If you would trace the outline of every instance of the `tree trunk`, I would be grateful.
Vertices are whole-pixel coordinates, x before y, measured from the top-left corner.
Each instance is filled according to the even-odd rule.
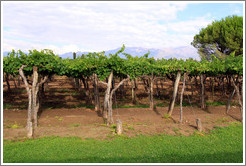
[[[146,81],[144,78],[142,79],[145,90],[146,91],[148,92],[149,83],[147,79]]]
[[[126,94],[125,95],[125,91],[124,88],[125,90],[125,85],[123,83],[120,88],[121,94],[121,98],[125,98]],[[120,78],[120,82],[124,79]]]
[[[112,102],[113,96],[116,90],[123,84],[124,84],[124,82],[129,80],[130,79],[129,75],[128,78],[122,80],[111,92],[109,90],[109,99],[107,103],[108,103],[108,114],[107,121],[107,125],[113,124],[112,108]],[[112,81],[112,78],[111,79]]]
[[[233,75],[231,81],[232,79],[232,83],[235,89],[237,95],[240,108],[241,116],[241,122],[243,122],[243,104],[242,97],[239,91],[238,85],[235,85],[238,83],[235,83],[234,78],[234,77]]]
[[[138,82],[135,78],[134,81],[135,90],[139,89],[138,88]]]
[[[158,80],[156,80],[156,90],[157,90],[156,94],[159,99],[160,99],[160,91],[158,85]]]
[[[185,84],[187,73],[184,73],[183,80],[183,86],[181,91],[180,100],[180,123],[182,123],[183,117],[183,112],[182,108],[183,96],[185,88]]]
[[[150,110],[154,110],[154,104],[153,93],[154,79],[153,72],[152,75],[147,77],[146,81],[143,77],[144,87],[147,91],[148,92],[149,100]]]
[[[169,116],[171,116],[173,111],[176,98],[177,94],[178,87],[181,75],[181,74],[180,70],[177,74],[176,79],[174,84],[174,88],[172,98],[169,105],[169,109],[168,112]]]
[[[12,75],[12,80],[14,83],[15,88],[17,88],[17,85],[14,77]]]
[[[180,102],[179,89],[179,85],[178,85],[176,97],[176,102],[179,103]]]
[[[113,103],[115,106],[116,104],[116,93],[114,93],[113,98],[114,96]],[[114,89],[115,85],[115,80],[113,76],[112,83],[112,89]],[[125,96],[124,94],[123,96]]]
[[[136,79],[132,80],[131,81],[132,95],[132,103],[135,104],[136,104],[136,96],[135,92],[136,86],[134,88],[134,80]]]
[[[197,76],[194,76],[195,81],[195,85],[198,86]]]
[[[32,104],[33,108],[32,107],[33,111],[33,115],[34,123],[34,127],[37,127],[37,119],[38,105],[37,101],[38,87],[37,88],[38,82],[38,75],[37,68],[35,65],[33,68],[33,77],[32,90],[32,94],[33,106]]]
[[[33,70],[33,79],[32,88],[29,88],[29,87],[26,76],[24,75],[23,68],[27,66],[23,64],[19,70],[20,75],[22,78],[25,84],[26,89],[28,96],[28,102],[29,100],[28,108],[27,125],[27,137],[30,138],[33,136],[33,132],[32,115],[34,119],[34,127],[37,127],[37,115],[39,108],[40,103],[39,102],[40,100],[38,94],[39,90],[39,86],[43,84],[43,83],[47,81],[48,77],[46,75],[39,83],[38,78],[37,66],[36,68],[34,65]]]
[[[5,77],[7,85],[8,91],[9,93],[11,90],[9,82],[9,75],[7,74],[6,73]]]
[[[88,77],[86,80],[83,76],[82,79],[81,79],[83,83],[84,87],[84,89],[86,96],[87,103],[91,104],[92,98],[90,91],[88,81]]]
[[[214,76],[212,79],[212,100],[214,100]]]
[[[32,100],[33,106],[33,111],[34,127],[37,127],[38,125],[38,113],[40,106],[40,100],[39,87],[41,86],[47,81],[48,77],[49,76],[44,76],[42,80],[39,80],[38,74],[37,71],[37,67],[33,67],[33,79],[32,92],[32,96],[33,102]]]
[[[161,88],[163,91],[163,85],[164,87],[163,82],[165,80],[161,79],[160,79]]]
[[[227,74],[226,78],[227,82],[227,92],[230,88],[231,90],[231,83],[230,78]]]
[[[192,93],[192,97],[194,93],[193,81],[193,78],[191,77],[190,81]]]
[[[153,86],[154,84],[153,73],[151,78],[149,78],[150,87],[149,85],[149,91],[148,89],[149,93],[149,98],[150,106],[150,110],[153,110],[154,112],[154,106],[153,91]]]
[[[226,95],[225,88],[224,77],[222,77],[222,84],[223,86],[222,87],[223,95]]]
[[[234,88],[229,97],[227,103],[226,107],[226,111],[227,115],[230,109],[230,105],[233,98],[235,94],[236,90],[233,86],[233,88]],[[232,77],[229,77],[230,83],[232,82],[231,79],[232,81]],[[238,82],[239,77],[238,76],[235,82]]]
[[[215,80],[217,83],[217,84],[216,88],[219,89],[220,87],[220,82],[218,77],[216,77]]]
[[[94,93],[95,107],[95,111],[100,111],[100,106],[101,108],[100,101],[100,97],[98,85],[98,81],[97,74],[93,74],[93,79],[94,77],[93,81]]]
[[[108,78],[107,88],[105,92],[104,102],[103,115],[104,122],[107,123],[108,115],[108,111],[109,103],[110,93],[112,86],[112,84],[113,72],[111,72]]]
[[[45,95],[45,84],[42,84],[41,89],[41,94],[42,96]]]
[[[227,115],[230,109],[230,107],[231,101],[234,95],[236,90],[234,89],[236,88],[234,88],[229,98],[228,99],[226,107],[226,111]]]
[[[18,78],[18,87],[20,87],[21,77],[21,76],[16,77]]]
[[[79,90],[79,79],[78,78],[74,78],[74,81],[75,89]]]
[[[124,95],[123,96],[123,91],[122,86],[119,90],[119,94],[121,99],[122,99]],[[122,81],[122,77],[120,77],[120,81]]]
[[[111,94],[108,101],[108,107],[107,114],[108,112],[107,119],[107,124],[108,126],[112,124],[113,124],[113,118],[112,113],[113,115],[112,110],[113,112],[112,105],[113,104],[112,101],[113,95],[111,98]]]
[[[28,84],[26,76],[24,75],[23,68],[27,66],[26,65],[22,65],[20,69],[19,68],[19,73],[23,80],[25,85],[28,97],[28,107],[27,122],[27,127],[26,125],[27,131],[27,137],[30,138],[33,136],[32,118],[32,89],[30,89]]]
[[[205,99],[205,91],[204,82],[205,78],[204,80],[204,74],[201,74],[200,78],[201,84],[201,108],[204,109],[206,108]]]
[[[243,80],[245,79],[242,79],[241,92],[242,99],[241,97],[242,101],[243,104],[243,96],[244,98],[243,91]]]
[[[82,82],[81,79],[78,79],[77,81],[78,87],[78,91],[81,92],[81,85],[82,87],[81,82]]]

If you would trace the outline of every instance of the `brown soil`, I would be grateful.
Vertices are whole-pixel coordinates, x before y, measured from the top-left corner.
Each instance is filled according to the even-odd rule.
[[[190,107],[183,107],[183,123],[179,124],[179,109],[177,106],[174,110],[172,118],[165,119],[163,116],[167,111],[168,107],[161,107],[156,109],[156,111],[151,111],[147,108],[125,108],[115,109],[113,113],[114,115],[114,120],[120,119],[123,124],[124,134],[130,136],[134,136],[142,134],[147,135],[162,134],[181,135],[192,135],[196,130],[196,117],[201,119],[204,132],[208,132],[216,126],[225,126],[233,122],[239,122],[235,120],[240,118],[239,108],[233,106],[230,111],[230,115],[225,115],[225,106],[219,106],[217,107],[209,107],[207,111],[204,111],[198,108]],[[39,127],[34,131],[35,137],[52,136],[76,136],[86,138],[104,139],[113,135],[115,131],[113,127],[108,127],[104,125],[101,117],[99,117],[97,113],[89,109],[81,108],[75,109],[60,109],[44,110],[39,119]],[[26,136],[26,131],[24,127],[26,123],[27,110],[8,109],[3,111],[3,121],[4,127],[3,134],[3,138],[6,139],[22,138]],[[20,128],[13,128],[14,125]]]
[[[90,103],[86,103],[84,91],[78,92],[73,86],[72,80],[65,77],[56,77],[46,85],[46,91],[42,101],[41,113],[39,115],[39,127],[34,132],[35,137],[52,136],[77,136],[83,138],[105,139],[113,137],[115,130],[113,127],[108,127],[103,124],[103,120],[100,114],[91,109],[83,107],[91,105]],[[134,136],[142,134],[147,135],[163,134],[180,135],[190,135],[197,131],[196,126],[196,118],[201,118],[203,129],[205,133],[217,126],[225,126],[235,122],[239,122],[240,116],[240,109],[236,106],[232,106],[229,115],[225,114],[225,106],[208,107],[207,110],[202,110],[195,105],[199,102],[199,89],[195,90],[191,97],[191,87],[188,85],[185,95],[190,95],[191,106],[187,107],[183,107],[183,123],[179,124],[180,112],[179,107],[175,107],[171,118],[162,118],[167,113],[168,107],[157,107],[155,111],[151,111],[147,108],[121,108],[113,110],[114,121],[120,119],[123,124],[123,134],[130,136]],[[3,110],[3,139],[11,139],[22,138],[26,136],[26,129],[25,129],[27,114],[27,96],[23,85],[15,87],[14,82],[10,81],[12,92],[7,92],[6,84],[4,81],[4,104],[11,107]],[[170,96],[172,92],[172,82],[164,82],[164,87],[158,86],[161,93],[160,98],[155,96],[155,104],[162,103],[168,104]],[[118,90],[116,104],[121,105],[131,105],[131,94],[130,83],[124,88],[128,91],[123,95]],[[138,104],[148,104],[148,96],[144,89],[143,85],[139,85],[137,95]],[[223,95],[217,90],[212,100],[211,93],[207,86],[207,101],[226,101],[228,97],[228,93]],[[102,86],[100,90],[102,103],[103,97],[104,90]],[[74,105],[83,105],[74,109]],[[188,102],[187,96],[185,99]]]

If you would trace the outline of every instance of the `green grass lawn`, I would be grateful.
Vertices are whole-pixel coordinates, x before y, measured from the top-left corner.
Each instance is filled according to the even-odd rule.
[[[204,136],[197,134],[190,136],[172,136],[168,135],[144,136],[139,136],[131,138],[124,136],[118,136],[111,140],[104,140],[102,141],[90,139],[85,140],[75,137],[59,138],[61,137],[48,137],[36,139],[32,139],[23,141],[10,141],[4,140],[3,149],[3,162],[6,163],[243,163],[243,125],[232,125],[224,128],[217,128]]]

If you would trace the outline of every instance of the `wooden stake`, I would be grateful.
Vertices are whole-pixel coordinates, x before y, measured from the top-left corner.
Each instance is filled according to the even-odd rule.
[[[202,124],[200,119],[198,117],[196,120],[197,128],[197,129],[200,133],[202,130]]]
[[[121,120],[117,120],[116,123],[116,133],[119,135],[121,135],[123,131],[122,127],[122,123]]]

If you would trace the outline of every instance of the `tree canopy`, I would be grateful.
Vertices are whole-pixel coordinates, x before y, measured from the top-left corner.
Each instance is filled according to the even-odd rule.
[[[213,22],[205,28],[202,28],[199,33],[200,34],[195,35],[192,43],[190,44],[194,46],[194,47],[198,49],[198,53],[199,53],[201,57],[203,57],[207,59],[211,59],[211,55],[213,54],[218,57],[224,57],[228,55],[233,54],[236,56],[241,55],[243,52],[243,17],[238,17],[240,16],[232,15],[234,16],[229,16],[219,21],[215,21]]]
[[[179,70],[183,73],[188,71],[190,76],[195,75],[205,74],[213,76],[220,74],[237,74],[242,75],[243,71],[243,58],[242,54],[237,56],[232,54],[227,56],[225,58],[221,59],[212,54],[210,57],[212,62],[202,58],[202,61],[198,61],[190,58],[185,60],[173,58],[171,59],[158,59],[150,58],[146,55],[138,57],[123,53],[127,58],[120,58],[118,54],[124,51],[124,45],[121,50],[115,54],[104,55],[104,52],[94,53],[90,53],[86,55],[79,56],[75,59],[61,59],[50,50],[41,50],[40,52],[36,50],[30,50],[28,55],[19,50],[17,51],[12,51],[8,56],[3,58],[3,69],[4,73],[15,76],[19,74],[18,71],[22,65],[27,65],[23,70],[26,76],[31,76],[33,72],[32,70],[34,66],[38,67],[38,72],[43,76],[50,76],[54,74],[59,75],[64,75],[75,78],[88,77],[92,76],[93,74],[97,74],[100,80],[104,80],[113,72],[114,76],[124,78],[126,78],[128,74],[132,80],[137,77],[155,75],[153,76],[162,77],[168,74],[176,74]]]
[[[29,50],[28,54],[25,53],[20,50],[17,51],[13,50],[8,55],[8,56],[3,58],[3,69],[6,74],[10,74],[14,76],[18,75],[19,73],[18,69],[19,70],[22,65],[26,65],[26,66],[23,70],[25,75],[30,77],[33,73],[33,66],[36,66],[38,69],[38,73],[39,73],[43,76],[50,76],[54,74],[61,75],[65,74],[64,73],[64,66],[61,59],[60,60],[59,56],[54,54],[52,50],[45,49],[38,52],[35,48],[34,50]]]

